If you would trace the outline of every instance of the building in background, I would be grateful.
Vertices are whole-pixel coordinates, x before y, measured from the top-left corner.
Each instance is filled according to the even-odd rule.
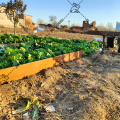
[[[96,25],[96,21],[93,21],[90,25],[88,22],[84,21],[83,22],[83,26],[82,27],[76,26],[72,26],[71,29],[74,30],[78,31],[82,31],[95,30]]]
[[[22,27],[18,25],[20,24],[24,26],[25,27],[26,27],[30,29],[32,29],[37,26],[39,25],[32,22],[32,16],[23,14],[21,17],[19,14],[19,19],[20,17],[19,22],[17,25],[18,28],[20,28]],[[0,4],[0,25],[7,27],[12,28],[14,27],[13,23],[10,21],[4,11],[5,9],[5,5]]]
[[[40,27],[44,29],[48,28],[47,27],[47,25],[45,24],[39,24],[39,28]]]
[[[115,31],[120,31],[120,22],[116,22],[116,27]]]

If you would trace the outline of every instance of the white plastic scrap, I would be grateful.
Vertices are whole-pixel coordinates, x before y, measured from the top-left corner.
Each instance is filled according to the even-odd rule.
[[[55,112],[55,109],[53,105],[48,105],[50,106],[44,106],[44,108],[46,111],[47,112]]]
[[[101,38],[95,38],[95,37],[93,38],[97,41],[101,41],[102,43],[103,39]]]
[[[34,33],[37,33],[37,30],[35,30]]]
[[[99,48],[99,51],[102,51],[102,48]]]
[[[23,113],[23,117],[25,120],[29,119],[29,115],[28,112],[24,114]]]
[[[103,42],[103,38],[95,38],[95,35],[94,38],[96,41],[100,41]],[[107,42],[107,39],[105,37],[105,42]]]
[[[14,111],[12,111],[12,114],[18,114],[23,112],[25,108],[25,107],[18,109]]]

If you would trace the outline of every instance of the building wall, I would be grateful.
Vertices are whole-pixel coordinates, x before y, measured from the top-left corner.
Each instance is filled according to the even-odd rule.
[[[27,20],[32,24],[32,16],[28,15],[24,15],[24,19]]]
[[[73,26],[72,28],[73,32],[74,30],[81,31],[83,30],[83,27]]]
[[[48,26],[45,24],[38,24],[39,26],[40,27],[44,29]]]
[[[40,25],[35,23],[35,27],[39,26]]]
[[[89,25],[90,27],[89,23],[88,23],[85,21],[83,21],[83,30],[89,30]]]
[[[36,26],[34,24],[29,21],[30,20],[25,19],[25,27],[30,28],[28,29],[32,29]]]
[[[23,18],[25,21],[25,27],[30,28],[28,29],[32,29],[36,26],[34,24],[33,26],[32,20],[32,16],[28,15],[25,15],[24,13]]]
[[[19,23],[21,23],[24,27],[25,25],[25,20],[23,19],[19,19]]]
[[[13,27],[13,23],[8,19],[6,14],[4,13],[0,13],[0,25],[2,25],[6,27]],[[4,7],[0,7],[0,10],[4,11],[5,8]]]
[[[0,25],[7,27],[13,28],[14,26],[12,22],[10,21],[5,13],[0,13]],[[34,28],[32,26],[32,16],[27,15],[23,15],[23,17],[19,19],[19,22],[17,25],[18,28],[21,28],[21,26],[19,26],[19,24],[20,22],[23,26],[27,27],[25,26],[26,24],[25,25],[26,20],[25,22],[26,18],[29,22],[30,24],[30,29]],[[4,11],[5,7],[1,7],[0,5],[0,10],[3,11]],[[29,29],[29,26],[28,27]]]
[[[90,24],[85,21],[83,21],[83,27],[75,26],[71,27],[73,31],[82,31],[95,30],[96,25],[96,21],[94,21]]]

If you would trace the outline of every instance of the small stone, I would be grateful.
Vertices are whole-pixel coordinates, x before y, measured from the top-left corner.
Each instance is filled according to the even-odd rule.
[[[72,111],[73,109],[73,107],[68,107],[67,110]]]
[[[28,118],[29,120],[29,116],[28,112],[24,114],[23,113],[23,118],[27,120]]]

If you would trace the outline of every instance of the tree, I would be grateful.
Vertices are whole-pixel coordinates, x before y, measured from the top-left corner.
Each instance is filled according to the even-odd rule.
[[[102,24],[99,24],[96,28],[100,29],[98,30],[103,30],[103,31],[108,29]]]
[[[13,22],[14,26],[14,35],[16,31],[16,27],[19,21],[19,19],[23,14],[26,9],[27,5],[25,4],[24,6],[22,0],[14,0],[14,2],[11,0],[9,0],[11,1],[7,3],[7,8],[6,6],[5,12],[8,18]]]
[[[66,25],[61,25],[61,28],[70,28]]]
[[[112,23],[108,23],[105,27],[103,24],[101,24],[96,27],[100,30],[106,31],[110,31],[114,30],[113,24]]]
[[[55,16],[49,16],[50,20],[51,22],[52,20],[52,24],[55,25],[58,23],[56,21],[57,17]]]
[[[113,24],[108,22],[106,26],[106,28],[110,31],[114,30],[113,25]]]
[[[44,24],[44,21],[42,19],[38,19],[37,22],[39,24]]]

